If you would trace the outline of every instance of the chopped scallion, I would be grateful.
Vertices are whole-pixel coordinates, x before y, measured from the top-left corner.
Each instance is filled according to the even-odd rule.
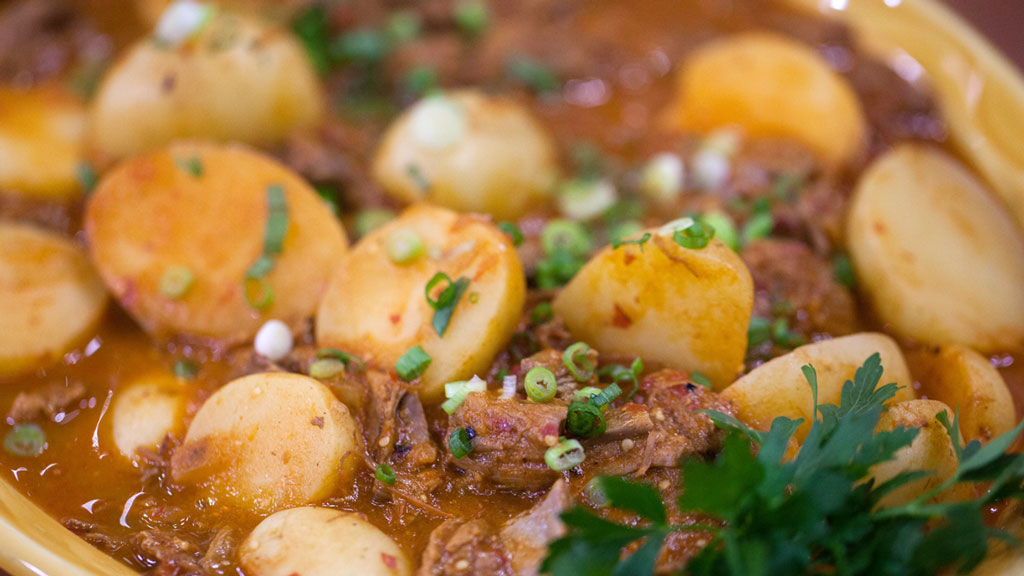
[[[848,256],[844,254],[838,254],[833,260],[833,275],[838,282],[849,289],[854,289],[856,282],[856,276],[852,262]]]
[[[513,245],[517,247],[523,243],[524,237],[518,226],[512,222],[504,221],[497,224],[498,228],[512,239]]]
[[[590,402],[573,401],[568,408],[566,423],[566,430],[572,435],[584,438],[588,438],[600,435],[606,430],[606,422],[600,407]]]
[[[473,448],[471,439],[466,429],[462,427],[458,427],[450,434],[448,445],[453,458],[460,459],[466,456],[471,452]]]
[[[522,56],[516,56],[509,59],[506,64],[506,73],[513,81],[525,85],[538,94],[546,94],[560,91],[561,81],[555,73],[548,67],[532,59]]]
[[[192,176],[194,178],[200,178],[203,174],[203,165],[201,159],[197,156],[193,156],[189,157],[179,157],[175,158],[175,163],[178,168]]]
[[[432,324],[437,334],[442,337],[446,331],[455,308],[470,283],[469,278],[461,277],[453,282],[449,276],[442,272],[437,272],[428,282],[425,288],[425,292],[428,304],[435,310]],[[443,282],[447,283],[434,299],[431,295],[435,288]]]
[[[395,42],[402,43],[411,41],[415,39],[419,36],[421,29],[421,19],[418,13],[413,10],[401,10],[392,14],[388,21],[387,28],[388,36]]]
[[[711,227],[714,231],[715,235],[734,251],[738,251],[741,247],[740,242],[740,238],[733,220],[728,214],[720,211],[712,211],[701,216],[699,220],[704,224]]]
[[[251,308],[260,311],[266,310],[273,302],[273,290],[264,277],[274,268],[276,258],[283,249],[283,243],[289,227],[288,207],[286,202],[284,190],[281,185],[274,184],[267,187],[266,196],[268,213],[264,231],[263,252],[247,271],[243,286],[244,297]]]
[[[421,346],[416,345],[406,351],[399,359],[396,363],[396,371],[401,379],[407,381],[411,381],[421,376],[431,363],[432,359],[424,350]]]
[[[705,248],[715,235],[715,228],[697,221],[685,228],[677,229],[673,232],[672,238],[675,243],[684,248],[697,250]]]
[[[487,386],[485,381],[475,375],[471,380],[447,383],[445,385],[445,393],[447,400],[440,406],[447,414],[453,414],[462,404],[470,392],[485,392]]]
[[[87,194],[91,193],[94,189],[98,181],[98,177],[92,166],[88,162],[81,161],[76,165],[75,170],[76,179],[81,189]]]
[[[540,366],[535,366],[528,371],[525,377],[525,390],[529,399],[537,403],[545,403],[551,401],[555,396],[557,392],[557,381],[553,372],[547,368]]]
[[[411,263],[419,258],[425,251],[424,245],[420,237],[414,230],[406,228],[400,228],[395,230],[388,236],[387,243],[387,252],[392,262],[402,265]]]
[[[555,219],[548,222],[541,234],[541,245],[546,254],[550,255],[563,250],[574,257],[585,257],[591,249],[592,245],[590,235],[582,224],[568,220]]]
[[[540,302],[531,312],[531,320],[532,324],[537,325],[543,324],[550,321],[553,317],[553,308],[551,302]]]
[[[3,443],[5,451],[12,455],[22,457],[37,457],[42,454],[46,447],[46,437],[45,433],[38,424],[32,423],[21,423],[16,425],[5,435]]]
[[[375,477],[381,482],[388,485],[392,485],[395,484],[397,478],[393,468],[388,463],[379,463],[375,470]]]
[[[199,368],[195,363],[187,359],[183,359],[175,361],[173,368],[173,372],[176,378],[187,380],[192,380],[197,376]]]
[[[338,360],[333,358],[318,359],[309,366],[309,375],[314,378],[323,380],[333,378],[345,372],[345,364]]]
[[[742,233],[742,240],[745,245],[752,241],[768,237],[771,233],[774,226],[774,220],[770,211],[756,211],[747,222],[743,228]]]
[[[751,318],[748,329],[748,349],[754,348],[768,342],[771,338],[771,321],[765,317],[755,316]]]
[[[374,230],[395,218],[394,212],[387,209],[367,209],[358,213],[355,219],[355,230],[358,237],[364,237]]]
[[[554,446],[548,449],[545,453],[545,462],[554,471],[561,472],[572,468],[581,464],[585,459],[585,453],[581,444],[576,439],[565,439],[563,438]]]
[[[576,342],[567,348],[563,355],[563,361],[566,367],[577,381],[581,382],[589,380],[594,374],[594,365],[589,356],[591,349],[585,342]]]
[[[460,0],[454,6],[453,11],[453,15],[456,25],[466,34],[472,36],[478,36],[483,33],[489,24],[490,14],[487,4],[480,0]]]
[[[575,178],[565,183],[561,188],[557,199],[560,211],[571,219],[583,221],[590,220],[600,216],[616,204],[618,193],[613,183],[605,178]]]
[[[701,386],[708,389],[712,389],[712,384],[706,375],[697,371],[695,371],[690,374],[690,381]]]
[[[170,299],[179,299],[185,296],[194,283],[195,277],[189,268],[182,266],[170,266],[164,270],[159,283],[159,290],[162,295]]]

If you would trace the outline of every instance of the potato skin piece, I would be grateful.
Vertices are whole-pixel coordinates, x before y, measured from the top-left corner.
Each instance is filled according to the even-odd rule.
[[[374,179],[391,195],[406,203],[425,201],[462,212],[488,213],[499,219],[515,219],[548,202],[558,173],[557,154],[552,138],[526,108],[513,100],[484,94],[476,90],[461,90],[445,94],[444,99],[462,111],[466,121],[465,131],[457,141],[446,147],[433,148],[418,141],[413,119],[414,113],[423,101],[413,106],[389,126],[374,157],[372,166]],[[418,174],[410,174],[410,167],[414,167]]]
[[[860,284],[880,317],[900,336],[935,345],[958,343],[988,354],[1024,347],[1024,239],[1009,213],[958,161],[937,149],[920,145],[903,144],[881,157],[863,174],[853,196],[848,219],[848,245]]]
[[[648,230],[653,235],[644,246],[623,245],[616,249],[607,247],[593,257],[553,301],[554,313],[564,320],[575,338],[585,341],[602,352],[639,356],[677,369],[700,372],[709,378],[716,390],[722,390],[741,373],[747,344],[747,330],[753,306],[753,283],[748,270],[737,254],[716,238],[704,248],[695,251],[680,246],[657,230]]]
[[[298,41],[287,31],[244,16],[218,11],[193,39],[176,47],[163,46],[150,37],[140,40],[121,57],[104,78],[90,107],[87,131],[87,149],[95,162],[102,165],[127,156],[157,149],[179,139],[207,139],[219,141],[237,141],[255,145],[269,145],[279,141],[293,131],[317,125],[325,110],[322,94],[316,74]]]
[[[879,333],[860,333],[805,345],[772,360],[754,369],[724,390],[721,395],[732,401],[740,419],[757,429],[767,431],[775,418],[779,416],[805,420],[793,437],[802,442],[806,437],[814,414],[812,391],[801,370],[802,365],[811,364],[817,372],[819,403],[839,405],[843,383],[847,380],[852,380],[856,371],[871,354],[880,353],[883,371],[879,386],[894,382],[901,386],[892,402],[914,399],[911,376],[899,347],[890,337]]]
[[[482,217],[460,214],[435,206],[420,204],[409,208],[396,219],[376,230],[359,242],[340,262],[320,305],[316,319],[316,340],[319,347],[335,347],[355,354],[384,369],[393,370],[397,360],[412,346],[421,345],[433,360],[420,379],[420,394],[427,401],[443,399],[443,387],[446,382],[470,379],[475,373],[483,376],[495,356],[506,344],[514,332],[525,300],[525,279],[518,256],[508,237]],[[434,311],[426,301],[425,286],[438,271],[443,271],[454,281],[464,276],[471,282],[455,308],[443,337],[437,334],[432,325]],[[388,255],[388,240],[393,232],[402,229],[415,231],[425,247],[424,255],[407,264],[395,264]]]
[[[848,82],[832,70],[826,61],[810,47],[783,36],[761,32],[751,32],[724,38],[710,43],[694,52],[683,65],[677,81],[676,96],[665,115],[668,124],[676,128],[700,132],[707,132],[726,125],[738,125],[751,136],[789,138],[806,144],[825,164],[835,167],[857,160],[863,153],[866,143],[866,121],[858,99]]]
[[[977,440],[984,443],[1012,429],[1018,422],[1012,395],[998,370],[983,356],[967,347],[953,344],[909,354],[908,359],[914,377],[920,381],[920,396],[941,401],[951,408],[950,415],[951,421],[955,410],[959,409],[959,426],[966,442]]]
[[[314,191],[297,175],[267,156],[241,146],[182,143],[129,160],[105,175],[87,204],[84,223],[92,257],[108,286],[126,310],[150,333],[160,339],[181,335],[193,339],[230,344],[250,340],[265,320],[275,318],[296,327],[314,312],[336,262],[346,250],[347,242],[341,226]],[[282,186],[287,204],[289,224],[282,251],[266,280],[275,293],[269,308],[258,312],[247,303],[243,290],[246,271],[262,254],[267,214],[267,188],[273,185]],[[194,274],[193,286],[180,298],[169,297],[160,291],[160,282],[167,268],[184,266]],[[180,164],[195,159],[201,167],[201,175],[195,176]]]
[[[30,198],[66,202],[78,199],[82,193],[75,173],[84,155],[85,109],[79,102],[56,87],[49,86],[25,91],[0,86],[0,188],[9,193]]]
[[[63,237],[30,225],[0,222],[0,348],[0,377],[19,375],[54,362],[86,338],[98,325],[106,309],[107,293],[100,278],[82,250]]]
[[[246,573],[255,576],[291,576],[297,574],[304,576],[409,576],[412,572],[411,564],[396,543],[359,514],[326,508],[304,507],[280,511],[263,520],[239,547],[239,562]]]
[[[302,375],[275,372],[252,374],[230,382],[207,399],[190,424],[184,442],[174,452],[171,462],[172,477],[178,482],[201,485],[223,502],[260,512],[271,512],[288,507],[315,502],[328,496],[339,483],[351,480],[360,459],[361,437],[357,424],[346,407],[320,382]]]

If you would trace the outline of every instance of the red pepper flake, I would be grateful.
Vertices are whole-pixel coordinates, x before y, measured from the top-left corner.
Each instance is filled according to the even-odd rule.
[[[397,559],[395,556],[382,552],[381,553],[381,559],[384,565],[389,569],[393,571],[397,569]]]
[[[401,320],[401,315],[399,314],[392,314],[389,319],[390,319],[391,323],[397,325]]]

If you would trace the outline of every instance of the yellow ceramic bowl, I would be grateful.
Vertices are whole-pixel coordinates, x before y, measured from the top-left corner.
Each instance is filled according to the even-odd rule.
[[[937,97],[948,122],[954,144],[1000,195],[1024,226],[1024,117],[1024,83],[1010,64],[980,36],[934,0],[786,0],[792,3],[849,22],[881,57],[891,59],[909,56],[923,67],[926,78]],[[132,571],[72,534],[22,496],[8,482],[0,480],[0,566],[14,576],[70,576],[131,575]],[[990,563],[985,573],[1024,574],[1024,562],[1018,557],[1006,557]]]

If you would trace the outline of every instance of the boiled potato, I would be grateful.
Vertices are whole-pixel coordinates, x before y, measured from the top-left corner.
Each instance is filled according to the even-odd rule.
[[[687,249],[677,244],[664,231],[652,230],[650,240],[643,245],[627,244],[615,249],[607,247],[591,259],[553,301],[555,314],[564,320],[575,338],[585,341],[602,352],[641,356],[673,368],[702,372],[718,391],[733,381],[742,370],[747,341],[747,330],[753,307],[753,285],[749,271],[733,250],[715,238],[703,249]]]
[[[373,175],[383,188],[397,199],[409,203],[424,200],[459,211],[488,213],[500,219],[515,219],[549,198],[557,171],[555,147],[551,138],[522,105],[499,97],[486,95],[474,90],[464,90],[425,98],[409,109],[389,127],[373,160]]]
[[[667,122],[677,128],[705,133],[725,125],[738,125],[751,136],[789,138],[803,143],[828,165],[837,166],[857,159],[863,152],[866,142],[866,121],[857,97],[848,82],[831,69],[826,61],[810,47],[779,35],[758,32],[741,34],[715,41],[699,49],[685,62],[679,75],[675,99],[666,113]]]
[[[101,84],[89,112],[87,139],[89,151],[100,164],[130,155],[154,150],[176,139],[199,138],[221,141],[239,141],[255,145],[268,145],[282,139],[292,131],[312,126],[321,118],[324,108],[316,74],[298,42],[286,31],[261,24],[247,18],[219,11],[198,31],[196,38],[172,47],[151,37],[141,40],[116,62]]]
[[[183,424],[187,399],[185,388],[173,375],[162,372],[154,372],[132,380],[128,385],[117,390],[111,409],[112,432],[115,445],[120,453],[127,458],[134,458],[139,448],[154,449],[160,445],[168,434],[176,433],[184,428]]]
[[[412,566],[396,543],[358,514],[326,508],[302,507],[277,512],[261,522],[242,544],[239,550],[239,563],[246,573],[255,576],[289,576],[299,574],[303,576],[406,576],[412,574]]]
[[[887,153],[867,170],[856,187],[848,219],[849,247],[860,283],[882,320],[903,336],[931,344],[959,343],[986,353],[1021,347],[1024,343],[1024,240],[1008,212],[955,160],[936,149],[918,145],[904,145]]]
[[[959,345],[952,344],[925,351],[908,356],[914,375],[921,384],[919,391],[921,396],[938,400],[951,407],[950,416],[951,421],[955,410],[959,409],[959,427],[967,441],[977,440],[984,443],[1012,429],[1018,422],[1011,393],[999,372],[987,359],[971,349]]]
[[[809,430],[815,414],[812,391],[800,368],[810,363],[816,370],[818,386],[818,400],[820,404],[839,404],[843,385],[848,380],[852,380],[856,371],[868,357],[876,352],[880,354],[883,371],[878,386],[894,382],[901,386],[892,402],[914,399],[912,380],[902,353],[894,341],[886,335],[874,333],[862,333],[805,345],[772,360],[756,368],[724,390],[723,396],[732,401],[739,418],[756,429],[768,430],[776,417],[782,416],[805,421],[793,436],[802,442]]]
[[[90,264],[84,253],[69,241],[50,232],[27,225],[0,222],[0,332],[0,377],[24,373],[59,359],[81,341],[87,338],[97,326],[105,310],[107,297],[102,281]]]
[[[112,292],[147,331],[161,338],[177,335],[235,343],[251,338],[267,318],[277,318],[296,327],[314,312],[335,264],[346,249],[345,233],[324,203],[301,178],[268,157],[243,147],[206,144],[176,144],[166,149],[132,159],[105,175],[87,204],[84,224],[93,259]],[[268,212],[268,189],[278,185],[284,190],[288,224],[282,250],[261,288],[250,282],[247,302],[246,271],[263,253]],[[184,275],[188,281],[178,280],[176,289],[169,291],[166,282]]]
[[[520,261],[507,236],[485,220],[428,205],[411,206],[396,219],[373,231],[343,258],[322,301],[316,317],[316,339],[319,346],[344,349],[382,367],[393,368],[400,356],[413,346],[419,345],[433,358],[421,380],[421,395],[428,399],[438,399],[445,383],[484,373],[512,335],[521,314],[525,296],[525,279]],[[445,272],[453,282],[465,276],[470,282],[455,308],[443,337],[438,335],[432,324],[434,313],[425,296],[426,285],[439,272]],[[396,262],[392,257],[396,240],[410,235],[422,245],[422,254],[405,262]]]
[[[906,503],[934,488],[950,477],[956,470],[958,462],[949,433],[936,419],[937,415],[945,411],[952,421],[952,412],[946,404],[935,400],[917,399],[897,403],[882,414],[876,429],[880,431],[898,428],[918,428],[919,432],[912,444],[897,451],[893,459],[873,466],[869,474],[878,485],[894,477],[899,473],[918,470],[935,472],[933,475],[913,481],[896,489],[881,499],[880,506],[889,507]],[[943,495],[940,500],[966,499],[971,497],[971,487],[967,485],[958,485]]]
[[[0,184],[0,189],[25,197],[62,201],[73,200],[80,196],[81,190],[76,178],[76,170],[83,157],[85,112],[81,104],[63,92],[53,88],[46,88],[24,91],[0,87]]]
[[[360,457],[360,434],[355,421],[345,406],[333,396],[329,388],[314,379],[292,373],[259,373],[236,379],[214,393],[202,406],[189,426],[184,442],[173,454],[171,468],[174,481],[205,486],[216,496],[235,505],[258,511],[271,512],[290,506],[307,504],[325,498],[340,483],[350,481]]]

